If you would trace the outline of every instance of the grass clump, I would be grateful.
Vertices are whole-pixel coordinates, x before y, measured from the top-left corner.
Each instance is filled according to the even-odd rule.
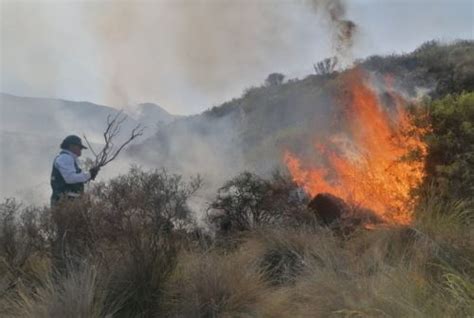
[[[252,317],[256,315],[261,299],[267,292],[268,288],[265,284],[262,275],[245,253],[237,252],[230,254],[220,254],[215,251],[209,251],[202,254],[186,253],[181,256],[181,261],[169,285],[170,296],[168,314],[172,317]]]

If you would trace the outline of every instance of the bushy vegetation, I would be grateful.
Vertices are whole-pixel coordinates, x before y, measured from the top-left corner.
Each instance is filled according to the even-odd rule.
[[[433,101],[426,106],[429,113],[429,125],[431,125],[431,130],[426,139],[429,147],[429,155],[427,161],[427,170],[428,174],[427,183],[434,183],[441,188],[442,192],[454,199],[472,199],[474,192],[474,92],[460,94],[448,95],[438,100]]]
[[[448,44],[443,44],[436,41],[430,41],[425,43],[412,53],[400,55],[394,55],[386,57],[378,56],[370,57],[360,63],[368,70],[383,74],[392,74],[400,79],[401,86],[411,93],[416,86],[423,86],[431,88],[430,96],[438,98],[450,93],[460,93],[467,90],[472,90],[474,86],[474,41],[463,40]]]
[[[247,173],[241,174],[224,185],[210,205],[208,220],[212,223],[226,216],[231,225],[225,230],[208,233],[194,223],[186,202],[200,186],[199,178],[185,182],[179,177],[163,171],[144,171],[134,168],[127,174],[94,187],[80,200],[66,201],[53,209],[24,207],[10,199],[0,205],[0,245],[1,273],[0,316],[12,317],[289,317],[365,316],[374,317],[460,317],[474,314],[474,210],[464,201],[449,201],[428,190],[418,205],[417,218],[411,226],[397,227],[378,227],[372,230],[361,228],[347,236],[341,236],[329,229],[312,222],[303,197],[295,196],[293,184],[280,174],[269,180]]]
[[[145,172],[133,167],[129,173],[112,180],[106,184],[98,184],[79,200],[64,201],[52,208],[24,208],[10,199],[0,206],[1,224],[0,239],[2,267],[2,315],[24,315],[34,317],[37,309],[45,317],[102,317],[112,313],[118,317],[149,317],[154,315],[160,308],[165,283],[174,270],[177,260],[181,230],[192,225],[187,199],[200,187],[200,178],[194,178],[187,184],[178,176],[169,174],[165,171],[155,171]],[[26,314],[22,312],[30,307],[32,311]]]
[[[308,213],[305,208],[305,197],[293,182],[290,181],[279,173],[275,173],[271,180],[267,180],[249,172],[245,172],[227,182],[220,188],[214,201],[210,204],[208,218],[209,223],[213,225],[217,229],[219,234],[222,234],[243,231],[247,231],[267,225],[289,224],[300,219],[306,221],[305,217]]]

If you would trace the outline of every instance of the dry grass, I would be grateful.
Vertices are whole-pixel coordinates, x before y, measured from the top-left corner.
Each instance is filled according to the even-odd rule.
[[[181,256],[180,263],[168,285],[168,316],[173,317],[254,317],[256,313],[261,300],[268,290],[261,274],[246,254],[237,252],[228,255],[216,253],[218,251],[212,251],[200,254],[186,252]]]
[[[416,213],[416,221],[415,226],[422,231],[431,237],[454,242],[460,239],[463,240],[468,237],[472,238],[465,242],[470,243],[474,242],[474,199],[469,200],[445,200],[436,188],[429,188],[423,194]]]
[[[38,273],[38,284],[32,289],[25,286],[18,286],[15,297],[10,298],[9,302],[10,312],[8,316],[13,317],[33,317],[38,318],[47,317],[51,318],[76,317],[80,318],[107,317],[112,317],[113,313],[119,308],[118,303],[114,306],[106,304],[106,293],[103,289],[104,284],[99,280],[97,269],[88,265],[70,270],[68,275],[58,279],[53,275],[51,271],[42,271],[42,273]]]
[[[473,263],[468,261],[468,255],[449,250],[449,258],[440,241],[436,241],[414,229],[395,229],[391,228],[359,233],[348,241],[339,249],[326,249],[329,253],[324,259],[333,259],[340,262],[333,262],[328,266],[321,266],[320,262],[308,262],[305,271],[293,285],[279,291],[277,297],[271,296],[268,301],[266,316],[279,317],[287,317],[293,315],[300,317],[326,317],[330,316],[357,317],[465,317],[474,315]],[[324,245],[328,243],[323,239],[317,241],[308,237],[307,244]]]

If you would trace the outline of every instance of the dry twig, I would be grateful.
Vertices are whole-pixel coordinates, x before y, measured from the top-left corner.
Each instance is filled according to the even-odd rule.
[[[121,130],[121,126],[127,118],[127,116],[123,114],[123,111],[120,111],[114,116],[109,115],[107,118],[107,125],[106,129],[103,134],[104,139],[105,143],[104,147],[98,152],[95,151],[86,136],[84,135],[85,140],[89,149],[95,157],[94,163],[94,167],[102,167],[106,165],[115,159],[116,159],[119,154],[130,142],[138,137],[143,135],[144,129],[140,123],[132,130],[129,138],[119,146],[116,148],[113,142],[115,137],[118,136]]]

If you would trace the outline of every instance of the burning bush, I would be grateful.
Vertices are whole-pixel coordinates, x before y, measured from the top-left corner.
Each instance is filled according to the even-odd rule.
[[[390,89],[389,84],[387,91],[395,105],[394,114],[390,114],[390,109],[382,104],[374,89],[367,84],[368,78],[357,69],[346,75],[346,97],[343,101],[345,106],[344,119],[340,124],[347,127],[347,132],[332,136],[327,143],[316,141],[315,147],[322,157],[320,166],[307,168],[303,161],[287,150],[284,158],[295,182],[302,186],[310,196],[326,192],[341,198],[349,203],[372,209],[385,222],[397,224],[409,224],[412,218],[411,212],[415,202],[411,191],[420,185],[424,176],[424,158],[426,154],[426,146],[421,139],[424,131],[415,126],[404,108],[403,99]],[[420,152],[419,160],[408,161],[403,159],[411,150]]]

